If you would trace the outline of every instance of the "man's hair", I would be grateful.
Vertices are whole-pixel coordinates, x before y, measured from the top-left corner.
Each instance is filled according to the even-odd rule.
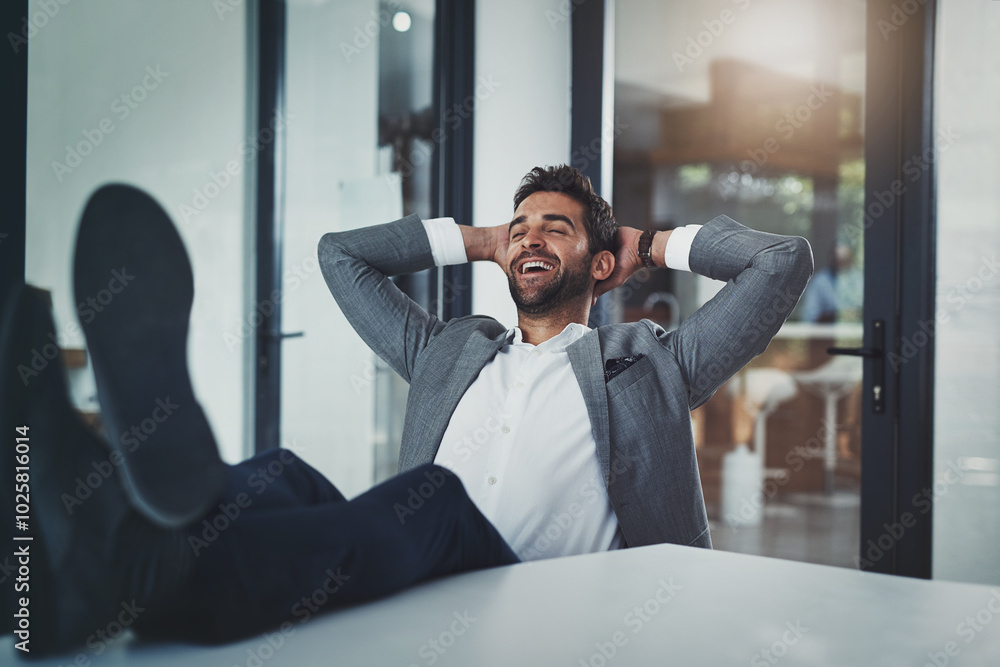
[[[591,256],[602,250],[615,252],[615,237],[617,226],[611,206],[594,191],[590,179],[568,164],[543,168],[537,166],[525,175],[514,197],[514,210],[529,196],[537,192],[560,192],[569,196],[583,205]]]

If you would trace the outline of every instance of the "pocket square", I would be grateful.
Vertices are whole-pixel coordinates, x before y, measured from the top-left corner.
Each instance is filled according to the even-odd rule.
[[[608,359],[605,365],[605,381],[606,383],[641,359],[645,355],[640,354],[636,355],[618,358]]]

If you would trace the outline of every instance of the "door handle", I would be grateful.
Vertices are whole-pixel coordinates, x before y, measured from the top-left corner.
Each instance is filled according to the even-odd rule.
[[[303,331],[289,333],[268,331],[261,331],[261,337],[268,339],[275,340],[273,339],[281,340],[289,338],[297,338],[305,336]]]
[[[872,325],[872,347],[845,348],[841,347],[827,347],[827,353],[833,355],[847,355],[864,357],[872,360],[871,372],[872,376],[872,411],[880,414],[884,412],[885,388],[885,331],[884,320],[873,320]]]
[[[258,333],[259,340],[268,342],[273,341],[281,342],[283,340],[289,338],[297,338],[305,336],[303,331],[287,333],[261,329]],[[268,359],[269,359],[266,347],[262,345],[257,360],[259,368],[265,372],[269,365]]]

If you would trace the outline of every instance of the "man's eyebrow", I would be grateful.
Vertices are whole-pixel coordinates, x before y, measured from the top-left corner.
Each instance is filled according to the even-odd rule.
[[[542,216],[544,220],[553,221],[558,221],[560,220],[565,222],[575,229],[575,224],[572,219],[567,216],[560,214],[546,214]]]
[[[563,221],[570,225],[572,228],[576,228],[575,224],[572,219],[565,215],[553,213],[549,213],[542,216],[545,221]],[[509,223],[509,230],[513,228],[515,225],[523,223],[527,221],[527,217],[522,215],[515,218]]]

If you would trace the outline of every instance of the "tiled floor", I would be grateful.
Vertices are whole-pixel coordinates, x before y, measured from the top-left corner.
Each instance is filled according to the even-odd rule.
[[[860,514],[860,496],[858,487],[838,484],[838,488],[832,493],[805,493],[787,494],[769,499],[765,505],[761,525],[754,527],[731,527],[723,521],[714,521],[710,524],[714,549],[858,569],[855,561],[859,552]]]

